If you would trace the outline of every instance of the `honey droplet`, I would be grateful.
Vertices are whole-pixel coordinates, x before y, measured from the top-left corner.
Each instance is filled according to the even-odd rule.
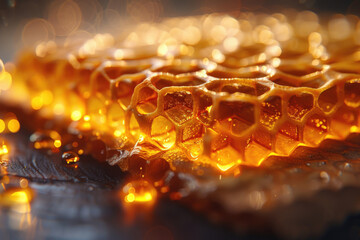
[[[157,196],[157,194],[156,190],[150,183],[145,180],[135,180],[137,181],[132,181],[126,184],[122,189],[122,191],[124,195],[123,199],[125,203],[154,203],[155,200]]]
[[[71,151],[67,151],[62,154],[62,158],[66,163],[67,164],[74,164],[78,162],[79,162],[80,159],[77,153]]]

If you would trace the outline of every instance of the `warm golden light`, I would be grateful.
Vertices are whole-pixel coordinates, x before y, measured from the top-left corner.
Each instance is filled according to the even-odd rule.
[[[25,187],[26,188],[12,188],[6,189],[2,192],[0,194],[0,203],[2,206],[6,206],[13,207],[15,211],[16,210],[20,212],[22,212],[29,209],[27,208],[29,207],[22,207],[23,205],[28,206],[28,205],[32,200],[34,196],[34,195],[33,191],[29,188]]]
[[[54,143],[54,147],[59,148],[61,147],[61,141],[59,140],[55,140]]]
[[[156,198],[157,193],[156,192],[155,188],[148,182],[144,180],[138,180],[136,181],[132,181],[127,184],[122,188],[122,192],[125,194],[124,199],[125,203],[152,203]]]
[[[9,153],[8,146],[4,143],[0,143],[0,156],[5,155]]]
[[[55,131],[37,131],[30,136],[30,141],[32,142],[35,149],[53,149],[53,150],[61,147],[62,143],[61,142],[61,136]]]
[[[1,118],[0,121],[0,133],[4,132],[6,130],[6,126],[5,123]]]
[[[8,121],[8,128],[11,133],[15,133],[19,131],[20,129],[20,124],[18,120],[16,119],[12,119]],[[0,127],[1,129],[1,125]]]
[[[77,121],[81,119],[82,115],[82,113],[80,111],[76,110],[71,113],[71,118],[73,121]]]
[[[22,88],[23,104],[32,108],[39,116],[67,123],[69,132],[104,141],[105,147],[100,144],[98,157],[106,162],[108,146],[127,149],[126,158],[136,155],[150,157],[161,155],[170,163],[185,160],[200,164],[210,165],[224,175],[237,170],[239,165],[259,166],[271,155],[289,156],[298,146],[318,147],[324,139],[342,140],[360,129],[359,114],[360,100],[359,61],[359,20],[347,15],[336,15],[321,23],[317,15],[308,11],[295,13],[293,17],[282,14],[261,15],[242,13],[231,15],[212,14],[203,16],[177,18],[151,23],[143,23],[124,30],[122,35],[77,33],[82,14],[77,3],[60,0],[50,10],[54,15],[47,20],[33,19],[23,30],[24,42],[36,42],[34,51],[21,55],[11,76],[1,65],[1,90],[11,85],[14,97]],[[30,138],[36,149],[59,149],[66,141],[42,132]],[[28,37],[31,30],[36,30],[41,38],[50,38],[71,34],[83,36],[73,45],[70,37],[63,44],[47,39],[40,43]],[[140,193],[129,188],[123,199],[127,202],[153,201],[154,196],[145,192]],[[138,7],[151,6],[142,1],[131,1],[126,11],[135,19],[141,18]],[[0,132],[18,132],[20,127],[17,120],[8,121],[4,119],[5,128],[0,120]],[[73,146],[73,154],[87,154],[87,147]],[[126,162],[122,156],[114,159],[114,164]],[[151,18],[159,12],[148,10]],[[76,162],[79,157],[75,155],[68,162]]]
[[[12,77],[10,73],[3,71],[5,72],[0,72],[0,92],[1,90],[5,91],[10,89],[12,82]]]

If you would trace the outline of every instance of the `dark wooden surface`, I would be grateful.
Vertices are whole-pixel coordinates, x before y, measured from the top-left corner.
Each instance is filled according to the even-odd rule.
[[[210,237],[210,239],[236,239],[237,235],[219,226],[213,225],[204,217],[175,202],[163,199],[155,206],[152,213],[137,215],[135,220],[131,222],[126,221],[126,213],[118,196],[118,190],[128,176],[117,167],[112,167],[105,163],[99,163],[88,156],[80,162],[77,169],[64,165],[61,161],[60,153],[48,155],[45,151],[34,151],[30,146],[28,140],[28,134],[23,132],[7,138],[11,145],[16,146],[16,153],[11,156],[7,166],[8,174],[29,179],[31,188],[35,191],[35,196],[31,204],[30,212],[21,213],[13,209],[5,207],[0,207],[0,239],[67,239],[71,240],[80,239],[201,239]]]
[[[318,239],[358,239],[360,235],[360,191],[358,177],[357,161],[360,157],[359,136],[352,137],[345,143],[331,141],[326,143],[319,149],[303,149],[294,153],[293,158],[301,163],[305,158],[311,162],[306,165],[311,170],[302,170],[303,175],[293,172],[283,176],[282,181],[289,183],[293,189],[307,189],[308,194],[294,194],[292,201],[284,202],[281,197],[269,198],[265,205],[259,208],[250,207],[243,203],[250,189],[262,189],[266,194],[267,188],[270,192],[279,183],[277,171],[296,168],[284,158],[269,159],[269,166],[271,161],[276,161],[278,168],[261,172],[253,169],[244,169],[244,174],[236,180],[198,179],[198,189],[181,201],[172,201],[162,197],[155,206],[152,213],[139,213],[131,223],[126,221],[128,213],[121,203],[118,194],[119,189],[129,176],[117,167],[98,162],[88,156],[81,159],[77,169],[64,165],[59,154],[48,154],[44,151],[34,151],[28,142],[29,132],[23,131],[7,137],[11,145],[16,147],[6,166],[8,174],[29,179],[31,188],[36,192],[30,210],[25,212],[19,212],[11,208],[0,207],[0,239],[210,239]],[[346,179],[350,181],[338,187],[334,187],[339,179],[333,176],[331,159],[353,162],[354,169]],[[330,175],[330,181],[313,191],[308,179],[312,172],[318,173],[324,170]],[[199,189],[207,189],[210,183],[216,187],[212,190],[207,190],[202,196]],[[315,175],[316,184],[324,182]],[[324,165],[318,163],[325,160],[329,162]],[[233,197],[237,201],[228,201]]]

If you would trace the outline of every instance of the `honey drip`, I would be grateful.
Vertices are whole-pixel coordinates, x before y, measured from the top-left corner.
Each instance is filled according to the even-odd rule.
[[[321,25],[318,16],[310,12],[299,12],[293,16],[281,14],[263,15],[244,13],[237,16],[217,15],[170,19],[156,24],[142,23],[124,35],[98,34],[82,43],[67,41],[65,45],[41,43],[32,51],[24,51],[18,60],[13,76],[13,85],[7,96],[17,96],[18,91],[25,94],[23,105],[27,103],[42,116],[54,119],[65,119],[72,122],[69,126],[81,133],[89,132],[108,143],[109,136],[117,142],[116,146],[129,152],[126,156],[138,155],[148,157],[162,155],[169,163],[180,159],[192,161],[196,164],[209,164],[222,171],[227,171],[239,165],[259,166],[269,155],[288,156],[299,145],[316,147],[326,138],[343,140],[351,133],[360,132],[360,20],[352,16],[334,16]],[[111,164],[117,163],[119,159],[111,157]],[[51,146],[55,140],[51,137]]]

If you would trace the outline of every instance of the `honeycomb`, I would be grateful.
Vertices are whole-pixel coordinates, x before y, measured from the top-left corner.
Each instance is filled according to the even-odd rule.
[[[200,164],[209,164],[222,171],[227,171],[238,165],[258,166],[270,155],[288,156],[299,146],[317,147],[324,139],[344,139],[351,133],[360,132],[360,19],[352,15],[339,15],[320,17],[314,13],[306,11],[270,14],[241,13],[236,15],[214,14],[194,17],[172,18],[156,23],[142,23],[116,34],[97,34],[90,38],[78,39],[70,36],[63,42],[42,42],[33,49],[24,50],[19,56],[13,75],[14,81],[8,98],[13,98],[47,118],[72,120],[70,126],[83,133],[89,131],[99,137],[110,135],[120,147],[133,149],[148,156],[164,157],[169,162],[180,159]]]

